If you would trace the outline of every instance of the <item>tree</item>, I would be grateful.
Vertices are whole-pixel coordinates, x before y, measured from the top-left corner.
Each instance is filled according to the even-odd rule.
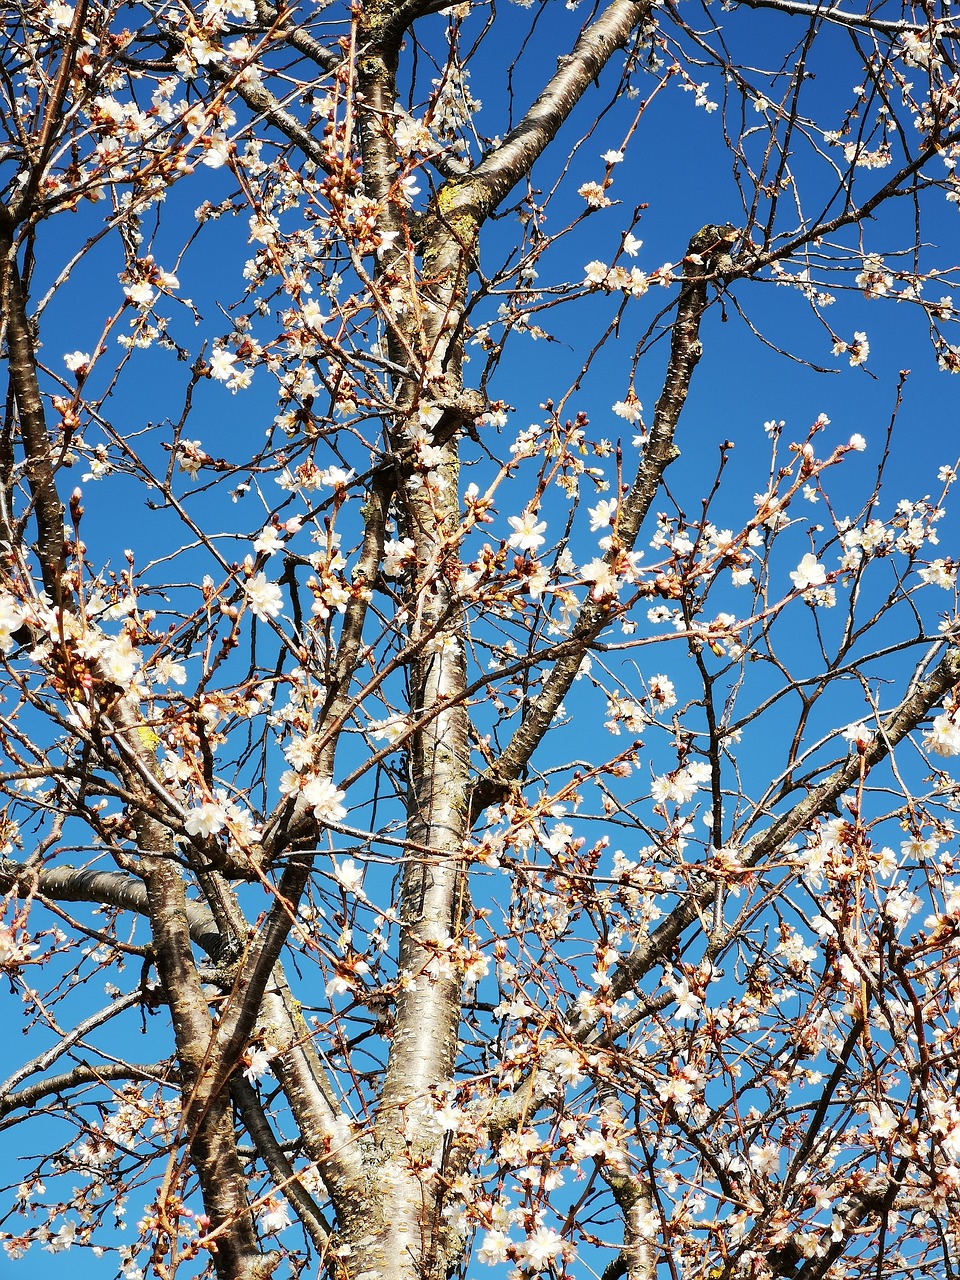
[[[511,7],[430,0],[275,6],[268,0],[209,0],[209,4],[21,3],[4,10],[1,258],[6,392],[2,433],[3,915],[0,960],[28,1040],[0,1093],[0,1122],[30,1152],[6,1198],[5,1253],[103,1249],[96,1273],[256,1280],[278,1269],[345,1280],[438,1280],[484,1262],[531,1274],[709,1278],[954,1276],[960,1245],[960,1106],[957,1102],[960,897],[952,848],[957,791],[946,760],[960,752],[956,561],[936,548],[955,468],[941,465],[934,496],[890,492],[906,373],[864,488],[866,441],[801,408],[813,426],[691,428],[704,345],[747,386],[760,368],[839,366],[869,402],[869,324],[930,333],[934,364],[956,373],[948,236],[959,195],[957,32],[946,6],[853,13],[787,0],[687,7],[630,0]],[[666,211],[660,268],[635,234]],[[129,1197],[140,1221],[117,1236]]]

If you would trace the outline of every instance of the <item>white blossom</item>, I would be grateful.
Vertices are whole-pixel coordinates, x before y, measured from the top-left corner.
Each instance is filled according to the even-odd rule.
[[[282,549],[283,541],[276,526],[268,525],[263,528],[253,544],[255,551],[271,556]]]
[[[900,844],[901,853],[908,859],[920,861],[928,861],[936,856],[939,848],[939,842],[932,836],[924,837],[916,835]]]
[[[521,516],[508,516],[508,522],[514,531],[508,539],[508,546],[518,550],[535,552],[544,544],[545,539],[542,535],[548,526],[545,521],[537,521],[537,513],[533,511],[527,511]]]
[[[866,1108],[872,1135],[879,1143],[884,1143],[897,1130],[897,1121],[891,1109],[884,1102],[880,1105],[869,1103]]]
[[[408,564],[412,563],[415,552],[415,545],[412,539],[407,538],[400,540],[392,540],[384,545],[383,572],[385,576],[392,577],[400,576]]]
[[[199,807],[189,810],[184,822],[184,829],[188,835],[203,838],[207,838],[220,832],[226,824],[226,814],[221,806],[212,802],[204,802]]]
[[[802,559],[797,569],[791,572],[790,576],[796,590],[801,591],[820,586],[826,581],[826,568],[818,562],[816,556],[812,553],[806,553]]]
[[[918,575],[923,582],[949,590],[953,589],[956,585],[957,579],[957,565],[941,558],[932,561],[929,565],[922,567],[918,570]]]
[[[20,923],[15,920],[13,926],[0,921],[0,972],[11,973],[29,961],[31,953],[38,949],[38,944],[28,942],[28,936]]]
[[[242,1059],[245,1064],[243,1075],[251,1084],[267,1072],[270,1062],[277,1052],[275,1046],[250,1046],[244,1052]]]
[[[227,381],[235,372],[235,357],[225,348],[221,346],[214,349],[208,362],[210,374],[213,378],[219,381]]]
[[[481,1264],[492,1266],[505,1262],[508,1258],[508,1250],[513,1243],[505,1232],[495,1227],[484,1234],[477,1252],[477,1259]]]
[[[372,721],[368,727],[369,734],[374,740],[387,742],[392,745],[401,737],[408,727],[408,723],[405,717],[401,715],[394,715],[382,721]]]
[[[641,420],[642,412],[642,404],[631,391],[625,401],[615,402],[612,407],[614,413],[628,422],[634,423]]]
[[[864,364],[869,356],[870,348],[866,333],[858,330],[854,335],[853,343],[847,345],[845,349],[849,354],[849,363],[853,368]]]
[[[591,209],[600,209],[610,205],[611,201],[605,194],[603,186],[595,182],[586,182],[578,188],[577,194],[583,198]]]
[[[313,809],[314,815],[320,822],[338,823],[346,814],[346,809],[340,802],[345,796],[344,792],[336,788],[330,778],[313,777],[307,780],[301,791],[305,800]]]
[[[537,1271],[545,1270],[562,1251],[563,1239],[556,1231],[545,1227],[539,1227],[524,1241],[517,1246],[516,1252],[530,1270]]]
[[[622,581],[607,562],[601,559],[593,559],[582,567],[581,574],[584,581],[592,584],[590,593],[593,599],[599,600],[605,597],[616,595],[622,585]]]
[[[682,976],[678,979],[667,979],[667,983],[677,1003],[673,1015],[674,1020],[680,1022],[695,1017],[704,1004],[701,997],[692,991],[686,978]]]
[[[936,755],[943,757],[950,757],[960,754],[960,729],[954,721],[951,715],[944,711],[935,718],[929,731],[925,733],[923,739],[926,749]]]
[[[332,488],[344,488],[354,477],[353,470],[346,471],[336,466],[331,466],[319,472],[318,479],[322,485]]]
[[[258,573],[245,584],[244,590],[250,610],[255,616],[261,619],[276,617],[280,612],[282,605],[282,593],[280,587],[275,583],[270,582],[263,573]]]
[[[57,1253],[69,1250],[74,1242],[77,1234],[77,1225],[71,1220],[66,1220],[55,1234],[51,1236],[47,1244],[43,1246],[44,1250],[53,1253]]]
[[[749,1155],[750,1167],[763,1176],[772,1177],[779,1173],[780,1159],[780,1146],[773,1142],[768,1142],[756,1147],[752,1148]]]
[[[124,287],[124,293],[128,300],[140,309],[146,309],[151,306],[156,296],[155,290],[145,281],[141,281]]]
[[[25,619],[25,615],[19,604],[12,596],[5,592],[0,592],[0,649],[5,654],[10,652],[14,645],[13,635],[22,626]]]
[[[849,725],[840,735],[849,743],[861,751],[867,748],[874,740],[875,734],[868,726],[862,723]]]
[[[266,1201],[259,1211],[258,1220],[261,1231],[266,1235],[274,1234],[283,1230],[290,1225],[290,1216],[287,1201],[278,1195],[272,1195]]]
[[[612,525],[617,506],[616,498],[608,500],[601,500],[596,507],[589,508],[590,524],[590,530],[594,532],[604,528],[608,528]]]
[[[657,712],[669,709],[676,705],[677,700],[674,683],[664,675],[654,675],[647,683],[653,710]]]
[[[347,892],[356,894],[361,891],[364,874],[364,869],[351,858],[344,858],[334,863],[333,873],[336,880]],[[342,791],[339,795],[343,795]]]

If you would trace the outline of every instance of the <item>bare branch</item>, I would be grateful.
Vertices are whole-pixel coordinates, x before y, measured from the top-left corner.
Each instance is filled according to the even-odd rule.
[[[180,1081],[167,1063],[142,1064],[105,1062],[94,1065],[82,1063],[65,1072],[36,1082],[0,1099],[0,1130],[17,1122],[6,1118],[18,1110],[33,1111],[47,1099],[53,1097],[65,1099],[86,1086],[125,1080],[140,1082],[152,1082],[177,1087]]]
[[[570,53],[559,58],[557,71],[520,121],[493,150],[487,153],[469,176],[457,185],[451,204],[469,204],[481,217],[496,209],[512,188],[530,172],[535,162],[553,140],[561,126],[580,102],[588,88],[598,77],[616,51],[626,45],[637,27],[647,20],[652,10],[648,0],[612,0],[596,21],[584,28]]]
[[[666,467],[680,455],[673,440],[694,372],[702,352],[699,336],[701,318],[707,305],[706,274],[717,253],[725,250],[736,234],[732,228],[707,225],[691,239],[684,265],[684,282],[677,305],[677,315],[672,327],[670,356],[663,387],[633,484],[624,500],[617,528],[618,536],[606,559],[614,565],[618,556],[631,551],[660,486]],[[485,808],[504,796],[532,757],[580,669],[584,654],[611,618],[607,601],[589,598],[582,609],[571,637],[573,644],[552,666],[551,673],[525,714],[524,721],[501,756],[474,782],[471,804],[474,818]]]

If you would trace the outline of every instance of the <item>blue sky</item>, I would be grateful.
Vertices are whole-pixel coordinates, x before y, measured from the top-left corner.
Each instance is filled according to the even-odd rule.
[[[956,382],[937,368],[922,309],[908,302],[864,299],[849,273],[826,317],[839,336],[868,333],[871,353],[865,368],[851,368],[796,290],[766,279],[736,283],[724,306],[714,305],[702,324],[703,354],[677,436],[682,456],[667,474],[669,493],[692,521],[716,471],[721,441],[736,445],[711,519],[738,529],[753,511],[753,493],[764,490],[771,461],[765,421],[785,420],[784,440],[803,438],[820,413],[832,420],[823,437],[833,445],[861,432],[868,444],[828,477],[838,510],[855,515],[871,492],[896,395],[898,370],[908,369],[879,509],[888,515],[898,500],[938,494],[937,468],[957,463]],[[628,225],[644,245],[636,260],[646,271],[681,260],[689,238],[706,222],[743,224],[720,111],[708,112],[676,80],[665,87],[645,113],[607,194],[617,203],[582,220],[538,264],[540,290],[581,281],[587,261],[612,261]],[[555,342],[514,333],[489,391],[515,409],[493,451],[502,452],[515,428],[542,419],[541,403],[566,394],[617,301],[600,293],[535,316]],[[194,355],[230,330],[224,313],[242,294],[248,230],[246,214],[208,223],[177,265],[181,297],[191,297],[203,321],[196,326],[190,309],[170,304],[171,335]],[[138,566],[178,546],[179,524],[170,513],[149,510],[143,489],[119,475],[84,482],[82,462],[74,471],[88,510],[83,530],[92,562],[121,570],[125,548],[134,550]],[[93,349],[107,318],[121,302],[119,248],[112,238],[94,249],[46,311],[42,356],[58,375],[66,352]],[[605,344],[567,405],[567,413],[586,412],[596,436],[621,437],[629,475],[633,432],[611,409],[627,393],[633,353],[658,312],[675,297],[676,286],[628,303],[616,336]],[[190,361],[155,350],[137,354],[107,403],[106,414],[122,431],[156,428],[145,447],[162,467],[189,379]],[[238,464],[263,443],[277,409],[275,384],[261,368],[249,390],[232,396],[220,383],[201,381],[183,435],[200,438],[210,454]],[[603,177],[601,153],[619,146],[636,113],[639,101],[623,94],[569,160],[569,174],[548,209],[546,227],[551,234],[583,212],[577,186]],[[827,32],[814,55],[806,109],[825,127],[839,128],[861,75],[847,34]],[[151,251],[170,270],[193,229],[193,211],[203,199],[220,200],[234,189],[229,175],[202,168],[170,191]],[[775,68],[788,59],[803,26],[780,16],[743,10],[718,14],[741,63]],[[523,106],[577,29],[582,17],[554,3],[513,79],[517,103]],[[240,560],[266,515],[254,492],[233,503],[225,491],[187,504],[223,534],[224,555]],[[100,206],[85,207],[40,229],[34,297],[39,297],[98,222]],[[502,45],[491,40],[472,63],[473,91],[484,101],[476,125],[487,137],[507,128]],[[585,684],[568,699],[570,722],[545,749],[540,763],[566,763],[596,728],[596,703]],[[79,1249],[53,1258],[34,1249],[9,1272],[28,1280],[70,1268],[80,1280],[114,1276],[113,1259],[95,1260]],[[925,210],[923,262],[939,262],[957,240],[957,207],[930,191]],[[552,188],[603,93],[592,92],[533,175],[541,191]],[[908,201],[893,202],[862,230],[862,252],[883,252],[904,242],[912,216]],[[635,385],[648,417],[660,391],[668,343],[662,335],[639,359]],[[830,198],[830,168],[800,144],[795,161],[797,178],[811,209]],[[486,229],[483,250],[494,267],[516,242],[519,223],[510,214]],[[209,561],[189,551],[176,561],[174,599],[192,597]],[[802,672],[812,640],[812,619],[796,610],[798,621],[784,639],[784,652]],[[40,1150],[54,1131],[41,1126],[0,1135],[1,1150]],[[506,515],[525,502],[524,471],[503,493],[495,536],[507,537]],[[688,675],[679,642],[656,650],[655,662],[682,686]],[[828,709],[835,725],[863,713],[859,688],[852,684]],[[779,565],[781,595],[789,589],[788,573],[811,543],[799,527]],[[118,1048],[142,1059],[138,1017],[131,1015],[118,1024]],[[17,1034],[0,1045],[0,1075],[20,1063],[30,1044]],[[762,739],[743,754],[749,789],[768,766]],[[503,6],[507,43],[530,17]],[[956,519],[942,521],[942,555],[956,551]],[[872,192],[887,175],[867,170],[857,178],[857,191]],[[909,667],[898,657],[873,674],[900,678]],[[717,72],[703,70],[709,96],[719,101],[722,88]],[[750,331],[737,306],[765,339],[798,357],[779,355]],[[735,608],[733,588],[719,588],[715,607]],[[670,743],[650,744],[650,764],[667,759]],[[543,514],[559,522],[562,503],[547,499]],[[19,1023],[16,996],[5,996],[11,1027]],[[952,275],[928,290],[936,298],[957,282]],[[262,483],[270,504],[280,496],[270,475]],[[477,310],[477,322],[496,312],[496,299]],[[475,349],[465,381],[483,366]],[[858,231],[840,236],[846,247],[858,247]],[[191,494],[189,479],[179,474],[179,492]],[[788,722],[772,715],[767,735]],[[479,15],[466,25],[465,32],[479,34]],[[766,692],[766,675],[756,671],[755,686]],[[105,382],[99,370],[90,381],[93,392]],[[642,97],[654,80],[637,78]],[[103,370],[112,369],[114,336]],[[272,787],[282,765],[271,763]],[[161,566],[147,580],[163,581]]]

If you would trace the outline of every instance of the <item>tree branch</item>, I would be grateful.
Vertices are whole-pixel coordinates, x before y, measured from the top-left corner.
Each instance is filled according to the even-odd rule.
[[[41,868],[3,857],[0,861],[0,891],[7,893],[13,890],[22,898],[36,894],[41,898],[67,902],[83,902],[114,907],[144,916],[149,915],[149,906],[145,887],[142,882],[122,872],[78,868],[67,865]],[[219,959],[223,941],[215,926],[212,914],[207,906],[189,900],[186,904],[186,919],[192,940],[214,960]]]
[[[931,675],[925,679],[913,682],[906,698],[882,721],[873,740],[861,754],[855,753],[838,769],[783,815],[775,819],[767,829],[750,840],[742,850],[740,860],[745,867],[757,866],[808,827],[816,817],[831,809],[843,794],[860,779],[862,769],[869,770],[890,755],[894,747],[906,737],[960,680],[960,649],[950,647]],[[699,918],[699,910],[713,900],[715,887],[709,884],[676,907],[654,933],[621,964],[611,985],[610,1000],[618,999],[668,954],[685,929]],[[586,1024],[582,1024],[576,1033],[582,1036]]]
[[[86,1085],[92,1085],[121,1080],[150,1081],[179,1088],[179,1079],[169,1064],[160,1062],[152,1064],[118,1063],[105,1063],[95,1066],[85,1063],[77,1065],[69,1071],[39,1081],[16,1092],[0,1098],[0,1130],[17,1122],[5,1118],[14,1111],[23,1109],[34,1110],[47,1097],[65,1095]]]
[[[455,182],[451,206],[470,206],[481,219],[493,211],[520,180],[525,177],[616,51],[626,45],[636,27],[648,18],[653,8],[649,0],[613,0],[596,21],[582,31],[571,53],[558,59],[558,69],[521,120],[492,151],[488,152],[469,176]]]
[[[699,338],[700,321],[707,304],[707,276],[718,253],[734,239],[734,228],[707,225],[691,239],[684,265],[684,278],[671,335],[671,349],[663,388],[656,405],[650,436],[644,448],[633,483],[622,504],[613,542],[605,557],[609,564],[632,549],[661,483],[666,467],[680,455],[673,440],[696,365],[703,351]],[[606,600],[586,599],[573,630],[570,648],[559,657],[526,712],[523,721],[503,753],[472,785],[471,818],[473,822],[484,808],[502,799],[530,760],[577,675],[585,653],[611,618],[611,604]]]
[[[896,36],[908,32],[919,34],[931,32],[931,25],[926,23],[914,23],[904,20],[887,20],[875,18],[869,14],[848,14],[828,5],[802,3],[801,0],[735,0],[738,4],[754,9],[767,9],[795,16],[800,16],[830,24],[875,31]],[[960,33],[959,27],[936,24],[933,31],[938,40],[957,37]]]
[[[831,808],[843,793],[860,779],[864,758],[867,770],[882,761],[960,681],[960,649],[950,648],[929,677],[912,679],[905,699],[881,723],[878,732],[862,756],[857,753],[798,803],[745,846],[740,859],[744,866],[756,866],[807,827],[815,817]],[[612,981],[608,998],[612,1003],[630,990],[658,963],[662,963],[686,928],[699,919],[701,909],[713,901],[714,887],[710,884],[676,907],[645,943],[620,964]],[[488,1107],[482,1121],[490,1135],[496,1136],[541,1109],[555,1086],[548,1058],[538,1071],[531,1073],[511,1095]],[[584,1017],[570,1027],[570,1038],[582,1044],[595,1039],[596,1015]],[[604,1038],[614,1039],[620,1028],[607,1029]]]
[[[304,1186],[275,1136],[255,1090],[241,1074],[231,1080],[231,1094],[257,1151],[264,1161],[272,1180],[290,1202],[321,1257],[328,1250],[332,1230],[313,1198]]]
[[[19,427],[25,453],[25,472],[37,525],[37,549],[43,586],[55,607],[61,604],[61,579],[63,556],[63,525],[64,509],[58,493],[37,373],[34,347],[12,235],[0,233],[0,298],[6,324],[6,338],[9,372],[17,408]],[[4,477],[4,485],[12,484],[12,477]]]
[[[69,1033],[63,1034],[56,1044],[42,1054],[23,1065],[0,1085],[0,1114],[4,1113],[7,1101],[13,1089],[29,1076],[47,1070],[56,1059],[68,1051],[88,1034],[127,1009],[142,1003],[142,992],[138,989],[121,997],[105,1008],[99,1010],[74,1026]]]
[[[259,1021],[268,1040],[279,1050],[270,1065],[283,1087],[310,1158],[318,1163],[322,1178],[339,1204],[358,1208],[357,1189],[362,1183],[362,1169],[357,1141],[339,1107],[314,1049],[312,1038],[279,964],[259,1006]],[[18,896],[106,905],[147,916],[150,908],[144,884],[125,873],[68,867],[42,869],[0,858],[0,892],[16,891]],[[208,907],[188,899],[184,907],[191,940],[217,963],[230,957]],[[202,973],[203,980],[217,982],[230,989],[229,975]]]

